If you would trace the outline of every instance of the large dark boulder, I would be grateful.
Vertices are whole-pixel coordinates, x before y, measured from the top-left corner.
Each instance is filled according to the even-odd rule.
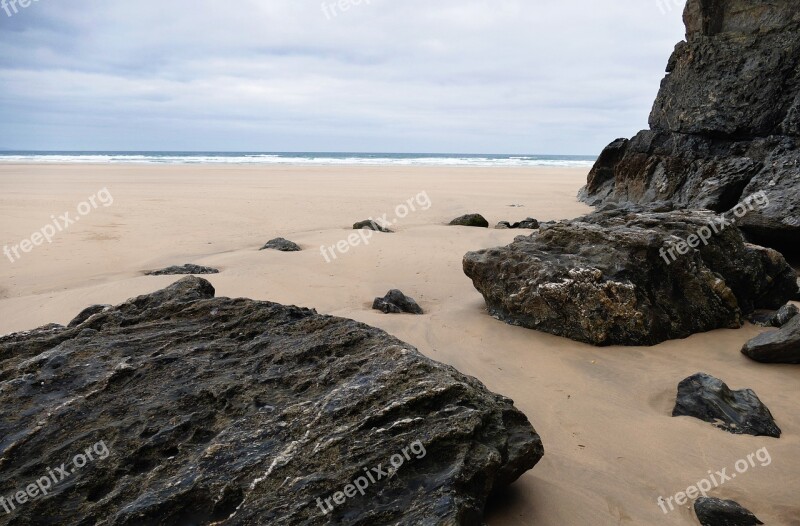
[[[745,344],[741,352],[750,358],[758,362],[767,363],[800,364],[800,315],[796,315],[778,330],[764,333],[754,338]]]
[[[48,494],[15,507],[12,524],[206,525],[439,524],[480,525],[487,495],[514,481],[542,457],[542,443],[527,419],[507,398],[490,393],[480,382],[421,355],[417,350],[377,329],[350,320],[320,315],[311,310],[243,299],[214,298],[214,288],[205,280],[190,276],[168,288],[95,313],[73,328],[53,326],[0,338],[0,495],[7,498],[48,477],[48,469],[70,462],[78,455],[94,455],[85,466],[52,486]]]
[[[719,328],[739,328],[745,315],[757,308],[777,308],[786,303],[795,288],[795,273],[778,252],[745,243],[738,229],[732,224],[714,234],[710,223],[718,220],[711,212],[687,211],[658,212],[637,207],[610,208],[573,220],[543,225],[540,231],[527,237],[519,237],[509,246],[467,253],[463,262],[464,271],[484,297],[490,314],[506,322],[597,345],[652,345],[665,341]],[[675,243],[677,239],[697,241],[699,232],[708,243],[697,242],[697,249]]]
[[[640,203],[669,200],[684,208],[706,208],[720,212],[732,209],[745,196],[764,191],[770,203],[742,219],[740,226],[753,241],[796,254],[800,235],[800,14],[795,0],[689,0],[684,15],[688,38],[678,45],[669,61],[667,72],[650,116],[650,130],[641,132],[630,140],[618,139],[606,148],[597,161],[580,196],[590,204],[625,201]]]
[[[782,435],[769,410],[751,389],[732,391],[723,381],[703,373],[698,373],[680,382],[672,417],[689,416],[711,423],[717,427],[733,434],[745,434],[757,436],[766,436],[778,438]]]
[[[734,501],[708,497],[699,497],[694,504],[694,509],[701,526],[756,526],[764,524],[751,512]]]

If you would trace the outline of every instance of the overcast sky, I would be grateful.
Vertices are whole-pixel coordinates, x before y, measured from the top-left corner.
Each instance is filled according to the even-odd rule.
[[[643,130],[671,51],[684,34],[678,0],[368,0],[341,0],[357,4],[342,12],[334,0],[38,0],[9,17],[0,9],[0,148],[59,150],[192,150],[596,154],[611,140]]]

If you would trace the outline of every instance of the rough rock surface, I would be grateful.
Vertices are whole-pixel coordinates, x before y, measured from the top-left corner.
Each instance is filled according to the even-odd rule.
[[[667,66],[667,73],[650,116],[650,130],[641,132],[631,140],[619,139],[610,144],[597,161],[580,196],[591,205],[624,200],[641,203],[670,199],[679,207],[710,209],[719,212],[730,210],[745,196],[764,190],[769,198],[769,205],[746,216],[740,224],[752,241],[796,254],[800,239],[800,11],[795,0],[689,0],[684,15],[687,31],[686,40],[678,44]]]
[[[149,271],[144,274],[152,276],[167,275],[202,275],[215,274],[220,273],[218,269],[190,264],[186,264],[181,266],[172,266],[159,270]]]
[[[463,216],[462,216],[455,219],[450,222],[449,225],[454,226],[463,226],[470,227],[489,228],[489,223],[483,216],[479,214],[468,214]]]
[[[372,230],[384,233],[393,233],[393,231],[389,229],[384,227],[375,221],[373,220],[366,220],[354,224],[353,229],[358,230],[365,229]]]
[[[93,316],[74,328],[52,327],[0,337],[0,494],[7,497],[102,440],[111,454],[89,464],[55,486],[47,497],[27,502],[15,510],[11,524],[65,524],[154,525],[441,524],[479,525],[488,493],[510,483],[536,464],[543,454],[542,443],[525,416],[507,398],[490,393],[482,384],[424,356],[408,345],[375,328],[346,319],[318,315],[311,310],[243,299],[214,298],[214,288],[202,278],[187,277],[166,289],[134,299]],[[386,473],[393,458],[418,440],[426,454],[411,456],[391,478],[372,471],[375,483],[325,514],[318,505],[375,467]]]
[[[779,328],[786,324],[790,320],[797,315],[800,314],[800,309],[792,303],[788,303],[776,311],[757,311],[757,313],[750,317],[751,323],[764,327],[775,327]]]
[[[717,427],[733,434],[743,434],[780,438],[781,432],[768,409],[751,389],[732,391],[723,381],[703,373],[697,373],[679,383],[676,404],[673,410],[672,417],[690,416],[713,424]]]
[[[531,218],[527,218],[522,221],[513,223],[506,221],[502,221],[498,224],[496,228],[501,229],[527,229],[534,230],[540,227],[538,220]]]
[[[800,278],[798,278],[797,283],[797,291],[792,299],[794,300],[792,301],[796,301],[800,302]]]
[[[407,296],[397,289],[393,289],[388,292],[384,298],[375,298],[373,305],[373,309],[382,311],[387,314],[391,314],[407,313],[419,315],[424,314],[423,309],[419,306],[415,300]]]
[[[702,526],[755,526],[764,524],[752,513],[735,502],[730,500],[722,500],[717,498],[701,497],[695,501],[694,506],[695,513]]]
[[[674,262],[666,251],[677,238],[686,240],[708,224],[715,216],[709,212],[654,212],[637,207],[609,208],[574,220],[542,225],[541,230],[527,237],[519,237],[510,246],[468,253],[463,260],[464,271],[484,297],[490,314],[506,322],[597,345],[652,345],[665,341],[719,328],[739,328],[742,324],[743,316],[757,308],[776,309],[787,302],[795,287],[795,274],[780,254],[773,250],[746,244],[736,226],[730,226],[709,238],[708,243],[681,255],[673,249]]]
[[[259,250],[265,250],[269,249],[274,250],[285,252],[296,252],[302,250],[300,246],[293,242],[282,238],[276,238],[269,241]]]
[[[88,307],[79,313],[68,325],[68,327],[74,327],[84,322],[92,316],[105,311],[112,307],[111,305],[93,305]]]
[[[741,352],[753,360],[764,363],[800,364],[800,316],[795,316],[778,330],[764,333],[754,338],[745,344]]]

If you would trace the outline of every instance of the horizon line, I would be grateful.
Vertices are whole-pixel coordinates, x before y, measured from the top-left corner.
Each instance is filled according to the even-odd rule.
[[[93,153],[104,154],[120,153],[163,154],[168,153],[199,154],[203,153],[210,154],[349,154],[372,155],[426,155],[449,156],[457,155],[486,156],[538,156],[587,157],[598,158],[596,154],[529,153],[497,153],[475,152],[400,152],[378,151],[300,151],[236,150],[82,150],[41,150],[0,148],[0,153],[36,153],[53,154],[62,153],[85,154]]]

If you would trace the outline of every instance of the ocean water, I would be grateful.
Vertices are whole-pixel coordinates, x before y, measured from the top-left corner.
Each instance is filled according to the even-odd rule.
[[[380,153],[321,153],[315,152],[301,153],[227,152],[74,152],[0,151],[0,162],[11,163],[29,162],[34,163],[88,163],[99,164],[130,163],[153,164],[252,164],[275,165],[340,165],[451,166],[506,167],[547,166],[562,167],[591,167],[597,158],[593,156],[459,154],[402,154]]]

